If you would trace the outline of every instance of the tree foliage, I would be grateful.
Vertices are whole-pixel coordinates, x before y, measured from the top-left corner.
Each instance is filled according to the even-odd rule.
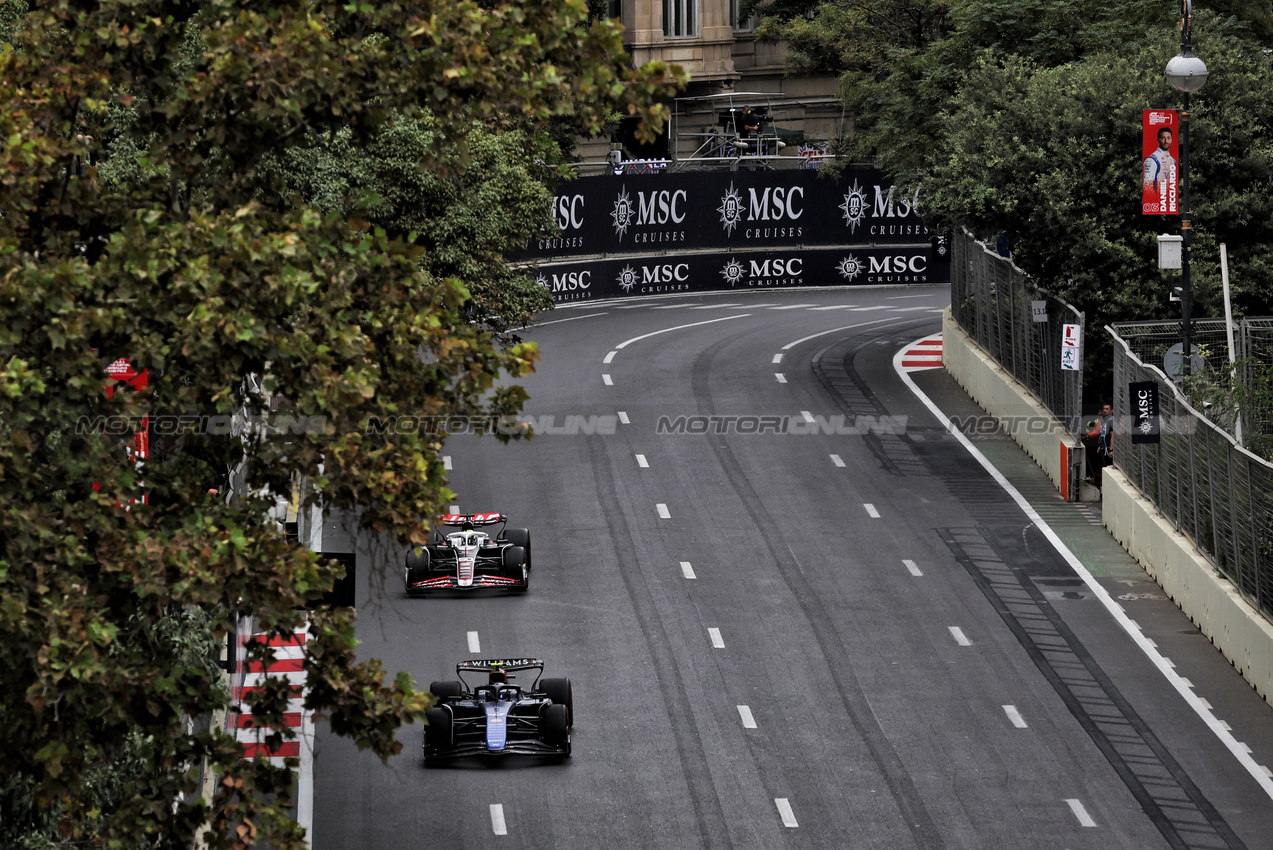
[[[0,11],[0,302],[0,648],[1,802],[8,816],[28,800],[30,830],[54,829],[57,842],[125,847],[187,846],[206,827],[209,846],[302,846],[289,818],[290,776],[262,760],[244,761],[232,736],[187,725],[226,704],[226,694],[198,634],[221,641],[243,613],[279,634],[296,628],[303,608],[329,589],[340,567],[288,543],[266,518],[299,477],[314,485],[303,498],[355,511],[367,527],[402,541],[423,541],[427,521],[449,502],[437,433],[368,431],[369,417],[516,413],[526,394],[495,379],[526,374],[538,356],[532,345],[496,346],[489,331],[465,319],[465,305],[476,298],[512,320],[535,308],[525,293],[498,294],[497,244],[526,226],[534,192],[509,195],[507,134],[565,114],[594,127],[616,108],[658,122],[679,75],[661,64],[632,71],[613,24],[575,25],[587,17],[583,0],[353,4],[211,0],[33,4],[24,15],[8,0]],[[334,731],[385,757],[397,751],[394,730],[421,715],[429,700],[402,673],[389,681],[380,662],[356,658],[352,611],[315,609],[306,653],[307,707],[327,717]],[[214,443],[201,434],[180,434],[138,468],[108,416],[240,415],[267,426],[285,395],[285,412],[323,426],[271,434],[265,426]],[[369,182],[300,194],[287,172],[341,141],[375,150]],[[273,680],[244,700],[281,742],[289,688]],[[150,371],[149,389],[104,396],[105,367],[121,356]],[[447,202],[488,203],[487,189],[512,204],[495,231]],[[234,463],[247,492],[230,502],[205,495],[206,479]],[[197,770],[205,764],[223,778],[212,801],[197,800]],[[109,795],[93,790],[104,774],[120,783]]]

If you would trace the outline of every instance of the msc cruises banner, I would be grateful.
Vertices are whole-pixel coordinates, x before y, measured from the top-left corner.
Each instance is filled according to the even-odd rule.
[[[916,211],[916,191],[893,186],[879,170],[869,167],[851,167],[838,179],[828,179],[808,170],[687,173],[589,177],[562,184],[551,208],[557,232],[545,232],[511,260],[552,261],[572,257],[722,248],[739,250],[819,245],[901,245],[928,244],[931,235]]]
[[[851,247],[800,250],[692,253],[544,264],[530,272],[550,291],[555,303],[569,303],[594,299],[717,291],[769,290],[798,287],[932,283],[950,280],[950,260],[943,241],[940,245],[925,243],[898,247]]]

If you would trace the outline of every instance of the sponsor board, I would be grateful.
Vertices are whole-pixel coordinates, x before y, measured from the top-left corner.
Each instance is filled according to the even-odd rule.
[[[743,250],[767,247],[825,245],[925,244],[933,237],[916,210],[920,202],[918,190],[895,186],[882,172],[870,166],[849,167],[837,181],[807,170],[714,173],[706,172],[586,177],[561,185],[552,200],[550,222],[514,259],[553,260],[575,256],[714,248]]]
[[[937,251],[928,241],[915,245],[743,252],[717,252],[542,264],[528,272],[550,293],[556,304],[628,296],[653,296],[697,292],[758,290],[826,286],[942,283],[950,281],[949,253]]]

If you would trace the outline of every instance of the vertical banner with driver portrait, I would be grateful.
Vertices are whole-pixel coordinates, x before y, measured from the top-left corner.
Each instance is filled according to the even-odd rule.
[[[1178,158],[1179,154],[1179,114],[1172,110],[1144,110],[1142,132],[1142,214],[1174,215],[1179,212]]]

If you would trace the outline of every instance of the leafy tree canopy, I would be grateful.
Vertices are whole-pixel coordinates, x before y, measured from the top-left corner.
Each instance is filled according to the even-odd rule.
[[[242,758],[233,738],[199,723],[227,700],[198,634],[222,640],[240,614],[254,614],[265,631],[295,629],[302,608],[329,589],[340,568],[286,542],[267,518],[300,478],[312,484],[302,498],[354,511],[368,527],[402,541],[424,539],[424,525],[449,501],[437,432],[367,430],[369,417],[515,414],[526,394],[494,383],[502,370],[515,378],[531,369],[538,353],[529,345],[496,346],[489,331],[464,319],[470,301],[514,322],[536,306],[523,290],[499,287],[498,241],[516,236],[535,193],[516,190],[512,135],[561,115],[593,128],[616,110],[658,122],[681,74],[659,64],[631,70],[616,25],[586,21],[584,0],[339,3],[200,0],[22,4],[0,3],[0,392],[0,726],[0,796],[6,832],[55,828],[57,841],[121,847],[187,846],[207,826],[209,846],[299,847],[285,771]],[[306,705],[327,717],[333,730],[386,757],[399,749],[394,730],[421,715],[429,700],[401,674],[389,682],[379,661],[356,659],[350,610],[311,612]],[[209,414],[268,424],[280,393],[287,413],[308,423],[301,433],[252,428],[217,442],[200,433],[165,436],[139,468],[115,422]],[[281,741],[288,690],[281,680],[244,699]],[[106,367],[121,356],[149,372],[149,389],[104,394]],[[339,163],[365,169],[323,186],[296,180],[298,168]],[[247,494],[227,503],[204,492],[232,464]],[[492,196],[509,205],[506,221],[479,220],[447,199],[480,205]],[[224,778],[211,802],[197,799],[200,764]],[[104,774],[121,784],[101,793]]]

